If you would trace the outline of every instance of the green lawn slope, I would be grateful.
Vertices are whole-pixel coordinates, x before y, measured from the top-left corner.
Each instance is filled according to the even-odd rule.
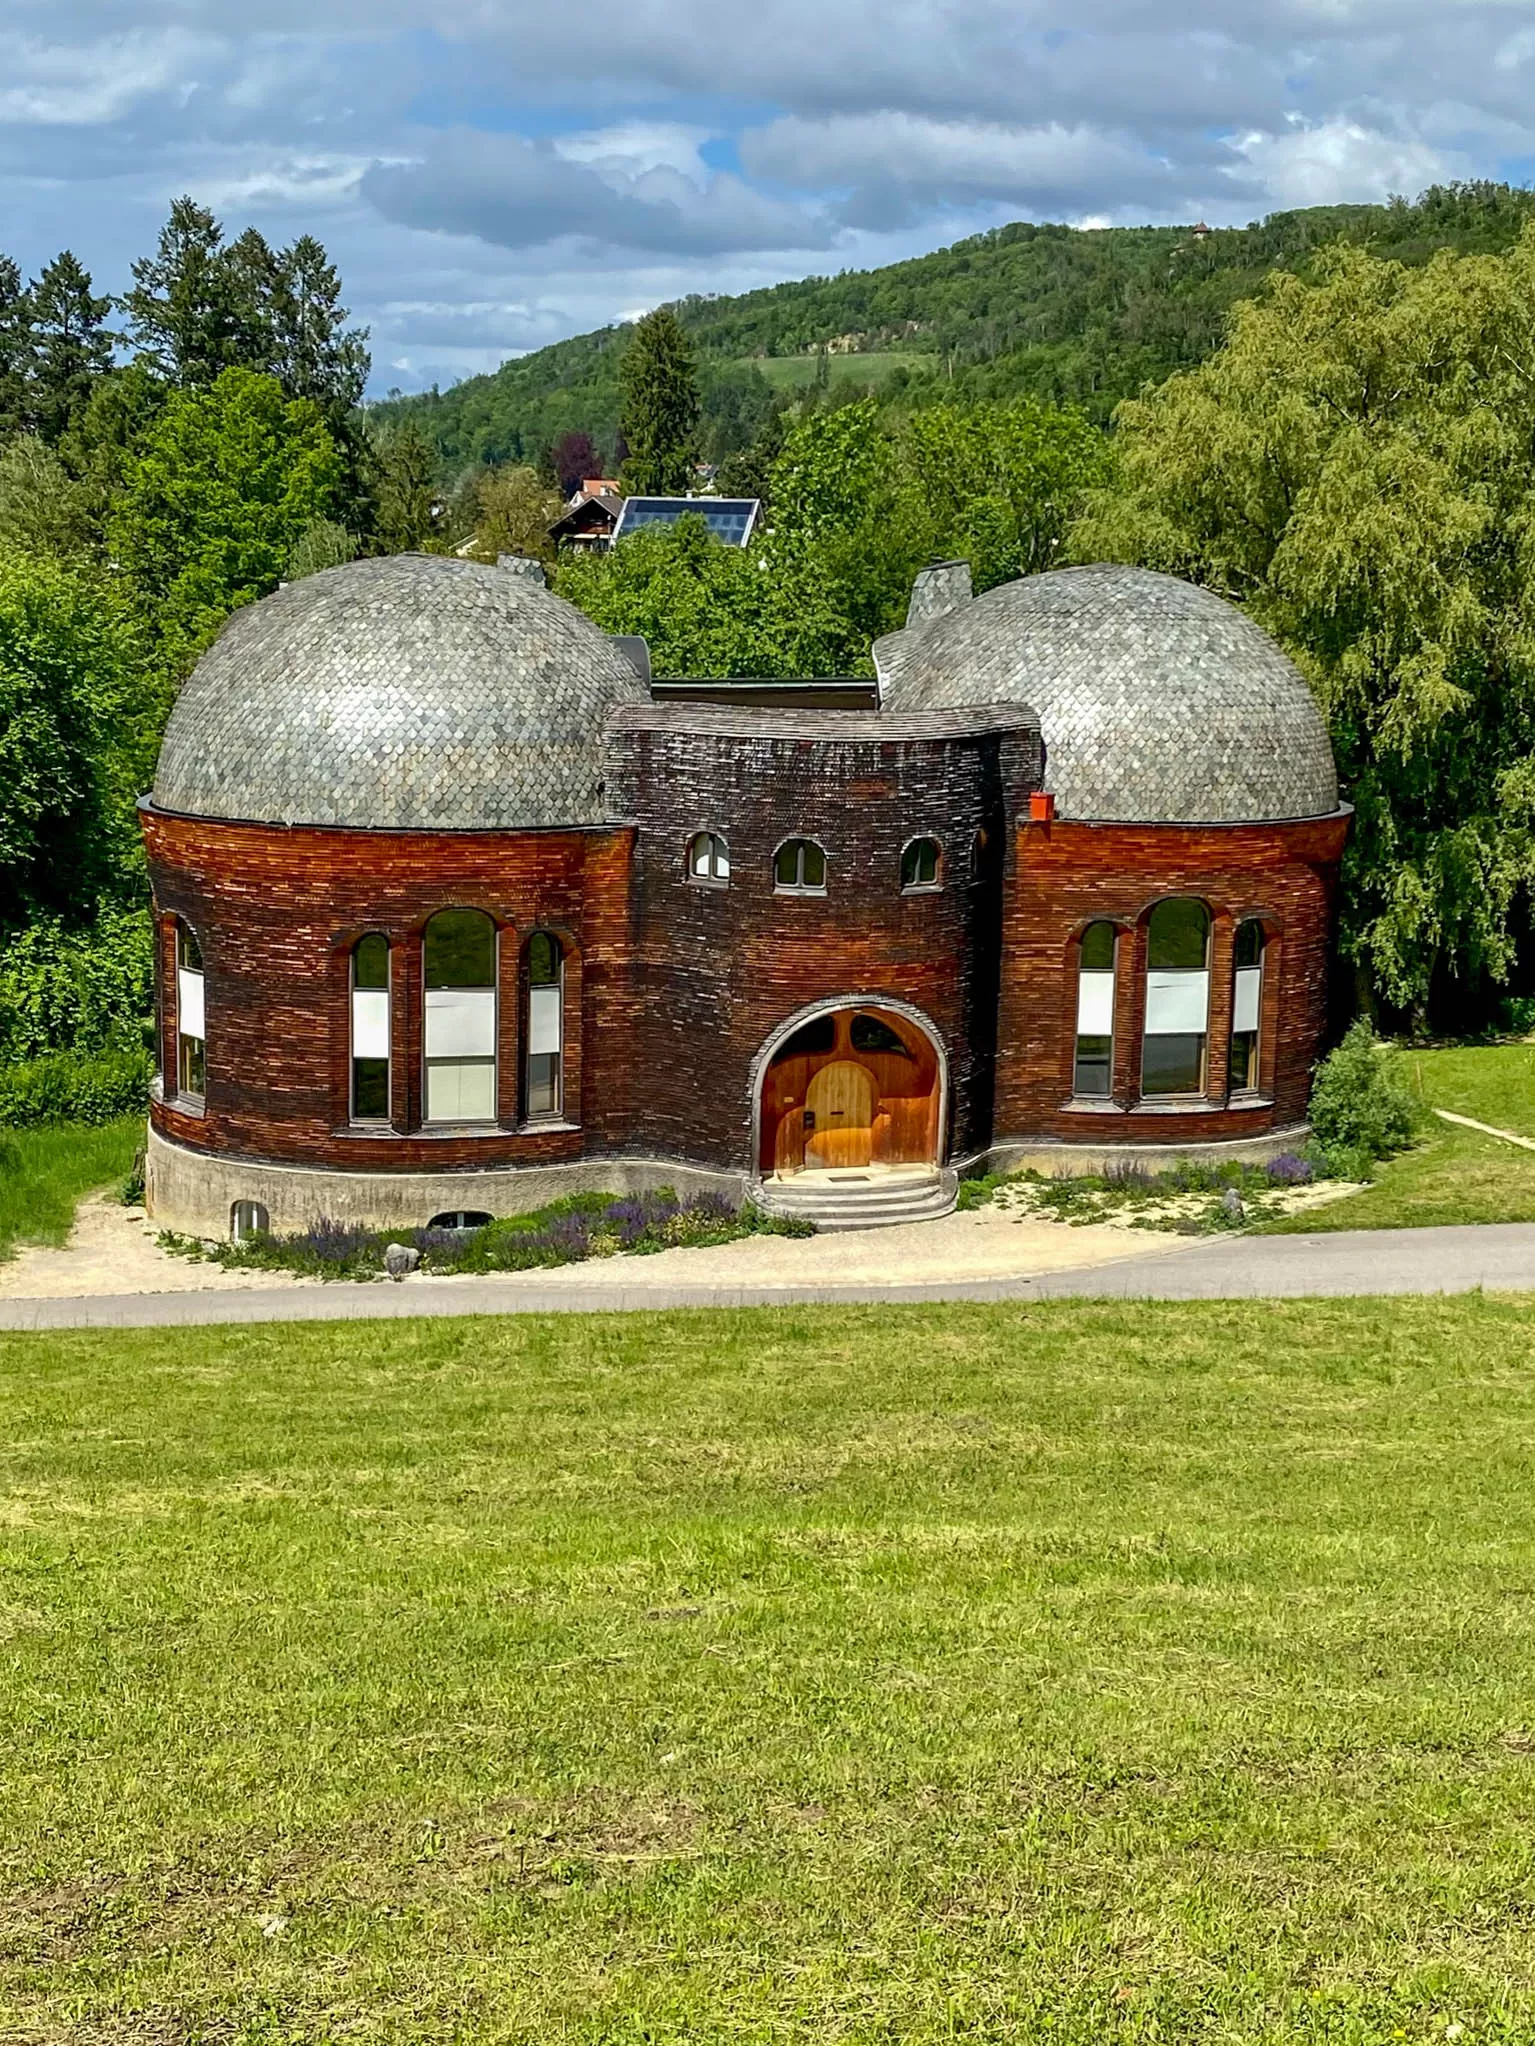
[[[79,1334],[1,1338],[0,2036],[21,2041],[257,2046],[534,2041],[573,2046],[1051,2041],[1061,2046],[1360,2046],[1535,2036],[1530,1968],[1535,1328],[1528,1301],[1448,1300],[764,1312]]]

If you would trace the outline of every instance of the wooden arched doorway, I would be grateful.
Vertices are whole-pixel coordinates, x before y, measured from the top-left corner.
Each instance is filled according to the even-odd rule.
[[[800,1023],[771,1053],[761,1079],[759,1169],[764,1176],[802,1171],[938,1163],[944,1076],[938,1049],[926,1029],[904,1012],[873,1003],[831,1008]]]

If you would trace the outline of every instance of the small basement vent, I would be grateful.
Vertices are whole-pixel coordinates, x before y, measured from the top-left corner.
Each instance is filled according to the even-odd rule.
[[[459,1232],[472,1231],[489,1225],[494,1218],[488,1213],[480,1211],[459,1210],[444,1212],[434,1216],[428,1226],[432,1229]]]
[[[239,1244],[256,1235],[270,1234],[269,1212],[264,1205],[254,1200],[241,1200],[234,1202],[231,1213],[231,1236],[234,1243]]]

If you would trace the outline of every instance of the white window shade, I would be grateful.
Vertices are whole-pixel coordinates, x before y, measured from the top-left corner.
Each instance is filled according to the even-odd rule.
[[[178,1000],[177,1027],[181,1035],[200,1039],[205,1036],[204,985],[203,974],[181,966],[178,970],[177,996]]]
[[[562,1052],[562,990],[557,986],[532,988],[529,992],[529,1036],[527,1049],[530,1056]]]
[[[1235,993],[1233,1019],[1233,1027],[1236,1032],[1257,1031],[1260,1026],[1260,1007],[1262,967],[1239,968],[1235,975]]]
[[[496,1001],[494,989],[427,990],[425,998],[425,1056],[429,1059],[495,1057]]]
[[[390,1053],[389,1030],[389,996],[387,990],[357,989],[352,994],[352,1048],[354,1057],[387,1059]]]
[[[1208,972],[1202,970],[1165,970],[1148,972],[1145,1029],[1147,1035],[1200,1035],[1206,1031],[1208,1007]]]
[[[494,1062],[481,1063],[448,1063],[428,1066],[426,1076],[426,1121],[450,1123],[493,1120],[495,1115],[496,1070]]]
[[[1114,1033],[1114,988],[1115,976],[1112,970],[1093,970],[1080,972],[1077,1025],[1078,1035],[1107,1037]]]

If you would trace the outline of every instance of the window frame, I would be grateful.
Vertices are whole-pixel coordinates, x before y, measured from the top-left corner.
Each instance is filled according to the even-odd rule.
[[[1189,895],[1163,896],[1147,910],[1143,923],[1144,961],[1141,974],[1143,1005],[1140,1051],[1140,1098],[1154,1102],[1193,1102],[1208,1098],[1210,1079],[1209,1055],[1211,962],[1215,919],[1208,903],[1201,897]],[[1203,914],[1203,965],[1197,968],[1164,968],[1152,966],[1152,925],[1160,909],[1173,904],[1193,904]],[[1152,975],[1180,976],[1187,982],[1202,981],[1203,1025],[1199,1031],[1153,1031],[1148,1027],[1152,1006]],[[1155,1037],[1198,1039],[1198,1070],[1193,1086],[1174,1089],[1147,1086],[1147,1042]]]
[[[819,840],[804,834],[792,834],[780,842],[772,854],[773,894],[788,897],[825,897],[829,891],[829,859],[824,846]],[[806,848],[819,852],[822,868],[822,880],[818,885],[803,881]],[[791,847],[796,848],[796,871],[799,878],[792,884],[780,879],[779,863],[783,855]]]
[[[705,888],[728,889],[730,882],[730,856],[728,840],[724,834],[709,827],[703,827],[690,835],[685,850],[685,878],[690,884]],[[708,841],[708,870],[701,873],[696,870],[694,852],[701,841]]]
[[[350,948],[348,958],[349,1057],[348,1068],[348,1122],[354,1126],[371,1128],[388,1127],[392,1122],[393,1088],[393,1034],[392,1002],[395,948],[385,932],[372,929],[360,934]],[[357,1050],[358,1026],[357,995],[383,993],[386,1050],[381,1060],[376,1054],[360,1055]],[[384,1066],[384,1108],[381,1114],[361,1114],[358,1107],[358,1065],[364,1061]],[[385,946],[385,977],[383,987],[359,987],[357,979],[358,956],[363,945],[372,939],[379,939]]]
[[[1232,955],[1232,1019],[1228,1052],[1228,1090],[1231,1097],[1247,1098],[1262,1095],[1262,1065],[1264,1046],[1263,1014],[1270,933],[1262,916],[1241,917],[1234,928]],[[1256,974],[1255,1022],[1250,1028],[1239,1030],[1237,1024],[1238,1005],[1242,994],[1242,976],[1246,973]],[[1242,965],[1240,958],[1242,933],[1250,929],[1257,933],[1257,959],[1253,965]],[[1238,1044],[1241,1039],[1249,1039],[1247,1077],[1240,1083],[1236,1080],[1235,1065]]]
[[[1076,1016],[1073,1038],[1072,1098],[1094,1104],[1113,1105],[1115,1053],[1118,1039],[1116,1027],[1122,930],[1112,919],[1099,917],[1092,920],[1077,933],[1075,944],[1076,970],[1075,974]],[[1108,1034],[1082,1031],[1083,979],[1089,973],[1109,981],[1109,1029]],[[1107,1046],[1105,1073],[1106,1085],[1101,1089],[1087,1089],[1082,1086],[1082,1044],[1104,1040]],[[1110,933],[1110,964],[1107,969],[1087,967],[1083,962],[1089,933],[1104,928]]]
[[[942,893],[944,885],[944,857],[942,841],[933,833],[921,833],[910,838],[902,847],[900,861],[900,892],[902,896]],[[933,876],[929,881],[918,878],[907,881],[907,862],[916,853],[920,864],[920,850],[927,847],[932,847]]]
[[[522,949],[523,1016],[521,1073],[520,1077],[522,1122],[529,1126],[563,1123],[566,1119],[566,1012],[567,948],[559,933],[542,925],[529,933]],[[532,1051],[534,992],[552,985],[556,989],[559,1048],[553,1053]],[[553,1057],[553,1106],[534,1108],[533,1059]],[[532,949],[539,939],[547,940],[554,953],[556,972],[554,982],[533,982]]]
[[[176,1094],[178,1102],[199,1112],[205,1110],[207,1082],[206,1026],[206,974],[201,941],[188,919],[178,916],[175,920],[176,1024]],[[185,1028],[187,1009],[184,978],[196,978],[203,1029],[193,1032]],[[186,958],[188,943],[195,958],[195,964]]]
[[[422,1019],[420,1051],[421,1081],[421,1126],[427,1130],[466,1129],[484,1131],[496,1129],[499,1121],[500,1053],[500,1006],[501,929],[494,915],[472,904],[448,903],[435,910],[422,926],[420,943]],[[431,986],[427,972],[427,944],[432,924],[442,915],[468,911],[480,917],[491,927],[490,980],[461,988]],[[430,1050],[431,1036],[432,993],[456,993],[489,994],[491,1053],[434,1055]],[[436,1067],[489,1069],[491,1075],[490,1112],[482,1116],[434,1117],[431,1113],[431,1076]]]

